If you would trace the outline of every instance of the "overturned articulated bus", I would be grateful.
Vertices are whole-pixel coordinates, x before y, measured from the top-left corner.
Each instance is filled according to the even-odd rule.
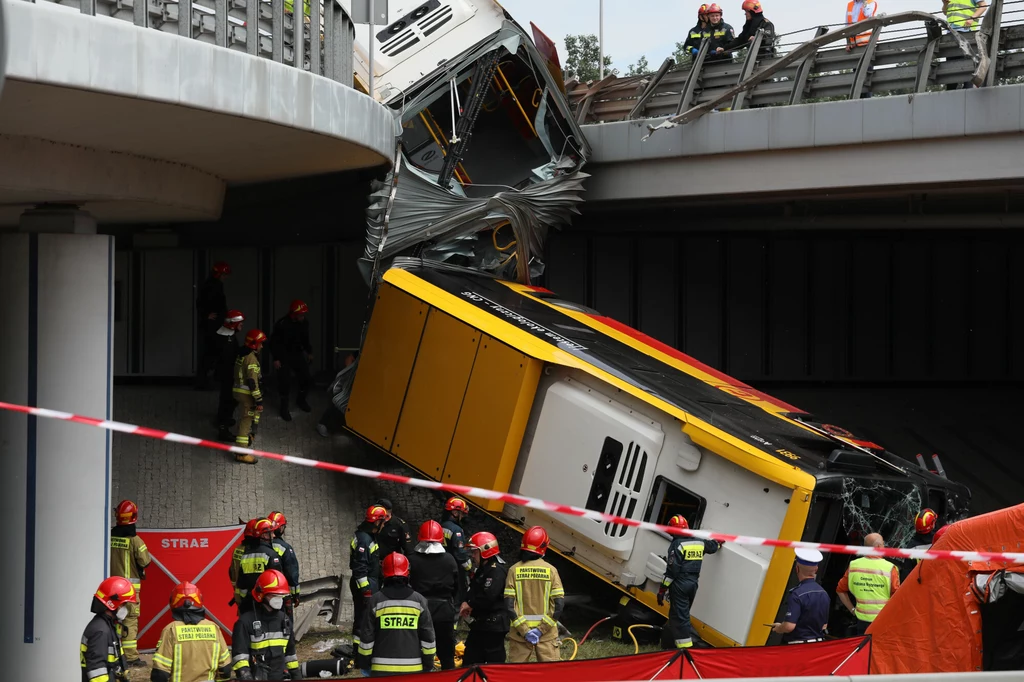
[[[346,412],[348,426],[363,438],[432,479],[511,492],[657,523],[682,513],[693,527],[751,536],[855,544],[869,531],[883,532],[892,546],[910,546],[915,512],[926,505],[937,511],[942,523],[962,518],[969,502],[968,490],[750,387],[632,329],[540,288],[507,282],[454,267],[401,258],[382,277]],[[763,624],[776,622],[792,572],[793,551],[729,544],[707,561],[693,611],[694,625],[702,639],[716,646],[765,644],[770,632]],[[657,611],[656,593],[664,571],[669,535],[481,500],[474,500],[482,508],[515,527],[546,526],[555,550]],[[820,574],[827,588],[841,576],[849,557],[828,556]]]

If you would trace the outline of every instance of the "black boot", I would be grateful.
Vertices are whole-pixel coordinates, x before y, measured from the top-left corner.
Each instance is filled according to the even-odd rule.
[[[301,394],[297,396],[296,403],[297,407],[301,410],[308,413],[311,412],[311,408],[306,399],[305,394]]]
[[[290,411],[289,412],[288,397],[286,396],[281,396],[279,406],[279,413],[281,417],[284,421],[288,422],[292,421],[292,417]]]

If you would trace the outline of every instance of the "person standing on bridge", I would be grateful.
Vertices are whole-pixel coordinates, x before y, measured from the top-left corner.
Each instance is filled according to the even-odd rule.
[[[942,9],[947,21],[954,30],[961,32],[979,31],[982,17],[987,9],[989,3],[985,0],[943,0]]]
[[[311,408],[306,399],[311,381],[309,366],[313,359],[313,351],[310,339],[309,324],[306,318],[309,308],[305,302],[295,298],[290,304],[288,314],[276,322],[270,339],[270,348],[274,359],[273,364],[277,377],[279,396],[279,414],[284,421],[292,421],[289,409],[290,381],[293,372],[297,381],[296,406],[304,412],[310,412]]]
[[[709,37],[708,28],[708,4],[702,4],[698,10],[698,23],[688,32],[687,37],[683,44],[683,49],[684,53],[694,57],[698,54],[702,41]]]
[[[709,43],[707,61],[726,60],[731,58],[731,51],[725,50],[725,46],[733,42],[735,38],[734,30],[732,26],[723,21],[723,13],[721,8],[717,3],[713,3],[707,7],[709,23],[707,28]]]
[[[759,30],[764,32],[758,57],[762,59],[773,57],[775,53],[776,33],[774,24],[764,16],[762,4],[759,0],[744,0],[742,7],[745,14],[746,20],[742,31],[731,44],[725,46],[724,51],[730,52],[746,46],[752,41]]]
[[[898,567],[881,557],[864,556],[850,562],[848,569],[837,585],[836,592],[839,599],[851,614],[856,617],[855,634],[862,636],[901,584]],[[882,536],[876,532],[865,536],[864,546],[884,549],[885,544]],[[851,593],[856,601],[856,607],[850,600]]]
[[[152,561],[145,543],[137,534],[138,507],[131,500],[123,500],[116,508],[116,525],[111,529],[110,548],[110,565],[111,575],[127,579],[133,587],[137,599],[127,604],[128,614],[122,621],[127,631],[122,644],[127,667],[145,667],[145,663],[139,659],[137,641],[140,606],[141,581],[145,576],[145,570]]]
[[[848,3],[846,17],[846,25],[851,25],[865,20],[874,17],[877,12],[877,3],[873,0],[852,0]],[[848,38],[846,50],[850,52],[856,47],[863,47],[867,45],[872,34],[871,30]]]
[[[797,548],[795,552],[796,558],[795,570],[799,584],[791,590],[787,598],[785,619],[772,625],[773,632],[782,635],[782,643],[793,644],[823,641],[827,625],[831,599],[825,591],[815,580],[819,564],[823,558],[821,552],[815,549]]]
[[[667,593],[670,603],[669,618],[662,635],[662,649],[692,648],[693,629],[690,619],[690,610],[697,591],[704,555],[716,553],[721,547],[721,542],[685,536],[674,536],[670,544],[666,558],[666,569],[662,584],[657,595],[657,604],[663,606]],[[689,529],[688,520],[683,515],[674,515],[668,522],[668,526],[683,529]]]

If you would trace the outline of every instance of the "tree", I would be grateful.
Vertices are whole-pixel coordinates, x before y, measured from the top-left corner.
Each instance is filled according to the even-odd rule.
[[[580,82],[594,81],[600,79],[599,61],[600,51],[597,37],[593,34],[566,35],[565,42],[567,56],[563,76],[566,81],[575,79]],[[612,62],[611,56],[605,55],[604,59],[605,73],[618,74],[617,70],[609,68]]]
[[[675,62],[677,68],[690,64],[692,60],[692,56],[684,47],[684,42],[677,42],[672,56]]]
[[[630,64],[626,76],[641,76],[650,73],[651,70],[649,66],[648,61],[645,55],[641,55],[635,64]]]

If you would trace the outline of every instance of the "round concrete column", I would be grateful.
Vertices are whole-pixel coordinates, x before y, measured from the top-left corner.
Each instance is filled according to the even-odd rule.
[[[4,520],[4,558],[0,563],[9,606],[0,622],[0,648],[14,667],[12,679],[27,680],[78,679],[80,672],[78,651],[82,632],[89,619],[90,596],[108,572],[111,462],[109,433],[99,429],[0,411],[0,506]],[[110,419],[112,415],[113,237],[95,234],[95,224],[86,213],[64,209],[27,212],[18,233],[0,234],[0,400]]]

